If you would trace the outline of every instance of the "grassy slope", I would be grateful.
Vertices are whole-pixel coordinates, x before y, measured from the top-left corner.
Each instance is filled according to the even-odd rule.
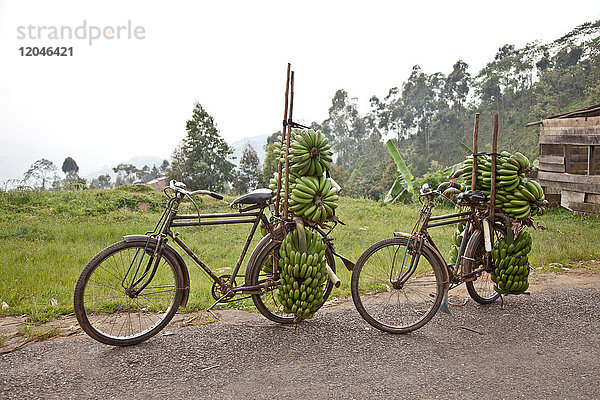
[[[102,248],[118,240],[125,234],[140,234],[153,229],[164,201],[162,194],[138,189],[134,191],[121,190],[45,193],[0,194],[0,302],[6,302],[10,307],[0,313],[29,314],[33,320],[47,320],[59,315],[72,312],[72,298],[74,285],[84,265]],[[342,198],[340,202],[339,217],[347,225],[339,225],[332,234],[338,252],[355,261],[364,250],[375,241],[391,236],[393,231],[410,231],[418,214],[418,205],[382,205],[373,201]],[[553,264],[600,258],[597,234],[600,230],[600,222],[597,218],[574,216],[565,210],[554,210],[537,221],[549,229],[532,231],[534,245],[530,258],[532,265],[544,271],[551,269]],[[229,273],[235,264],[250,225],[231,225],[218,227],[180,228],[181,236],[204,261],[220,274]],[[201,309],[210,306],[210,283],[186,256],[192,282],[189,309]],[[432,234],[444,256],[449,250],[451,233],[454,227],[432,229]],[[339,261],[337,266],[343,285],[334,292],[333,296],[348,296],[350,275]],[[211,212],[228,210],[224,203],[209,199],[199,204],[203,210]],[[139,211],[138,203],[149,211]],[[58,301],[56,306],[51,306],[51,299]],[[241,306],[250,305],[251,301],[244,301]],[[451,209],[439,209],[439,213],[447,212]]]

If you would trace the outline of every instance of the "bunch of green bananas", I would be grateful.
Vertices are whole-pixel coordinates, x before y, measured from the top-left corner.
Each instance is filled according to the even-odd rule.
[[[491,278],[496,285],[493,289],[501,294],[521,294],[529,287],[528,278],[530,271],[528,259],[528,254],[531,250],[532,239],[529,233],[523,230],[514,238],[512,243],[508,243],[506,238],[498,241],[494,244],[491,254],[495,267],[491,274]]]
[[[329,170],[329,163],[332,162],[332,152],[328,143],[328,139],[319,131],[309,130],[294,130],[290,146],[290,165],[292,170],[303,176],[307,175],[312,176],[321,176],[325,171]]]
[[[327,138],[319,131],[315,131],[311,129],[304,130],[294,129],[290,140],[289,161],[289,165],[292,171],[301,176],[307,175],[318,176],[329,170],[329,165],[332,161],[332,152]],[[278,140],[275,144],[274,150],[281,162],[285,162],[285,158],[280,154],[281,144],[281,136],[278,136]]]
[[[496,192],[495,205],[508,215],[516,219],[526,219],[533,215],[539,215],[543,214],[547,205],[542,188],[535,180],[525,178],[524,173],[530,167],[530,163],[526,156],[518,152],[514,154],[504,151],[496,157]],[[491,192],[491,177],[492,161],[489,155],[478,156],[477,177],[476,188],[489,196]],[[468,156],[464,162],[464,166],[455,176],[466,174],[465,183],[471,187],[473,161],[472,157]]]
[[[290,210],[296,215],[314,222],[323,221],[334,214],[334,210],[338,207],[337,200],[338,200],[337,189],[331,186],[331,181],[323,175],[319,177],[311,176],[303,176],[297,179],[290,194],[289,203]]]
[[[272,193],[276,193],[277,189],[278,176],[278,172],[276,171],[273,175],[269,182],[269,186],[268,187],[274,192]],[[290,185],[290,191],[292,188],[296,181],[300,176],[290,171],[289,175]],[[285,174],[283,173],[282,185],[281,186],[280,196],[283,198],[285,189]]]
[[[328,278],[325,254],[325,245],[320,236],[309,229],[305,229],[298,224],[296,229],[288,234],[281,244],[278,264],[281,270],[280,283],[277,294],[278,298],[286,313],[292,313],[300,319],[310,319],[314,313],[324,302],[323,294],[325,282]]]
[[[328,141],[321,132],[310,129],[306,130],[294,130],[290,144],[289,161],[289,193],[288,204],[289,210],[297,216],[313,222],[321,222],[333,216],[339,199],[336,188],[332,186],[331,180],[325,176],[325,172],[329,170],[329,165],[332,160],[332,153],[329,148]],[[270,181],[269,188],[276,192],[278,178],[277,171]],[[283,186],[279,196],[284,197]],[[280,145],[275,147],[280,150]],[[286,161],[282,157],[281,162]]]
[[[461,222],[462,223],[458,223],[455,232],[453,232],[452,239],[450,254],[449,258],[450,264],[454,265],[456,262],[462,238],[463,232],[465,228],[465,223]]]

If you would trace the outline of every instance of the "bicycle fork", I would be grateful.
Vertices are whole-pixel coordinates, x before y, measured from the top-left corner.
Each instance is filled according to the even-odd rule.
[[[394,274],[396,259],[400,257],[397,253],[400,251],[400,248],[396,249],[394,254],[390,271],[389,281],[394,289],[401,289],[407,281],[417,269],[424,240],[425,239],[421,237],[416,245],[416,250],[412,253],[409,267],[404,272],[404,267],[406,263],[406,259],[409,248],[414,237],[410,237],[404,250],[404,252],[397,276],[396,278]],[[414,236],[415,241],[418,240]]]
[[[139,278],[137,276],[140,271],[144,257],[144,256],[148,250],[148,243],[143,251],[143,254],[139,257],[139,261],[135,262],[139,254],[139,250],[136,254],[123,278],[121,285],[130,298],[136,298],[148,285],[154,277],[158,268],[162,254],[162,249],[165,237],[162,233],[158,238],[155,248]],[[129,285],[126,284],[128,277],[135,267],[131,281],[133,282]],[[135,289],[141,283],[142,283],[139,288]],[[133,266],[137,263],[137,266]]]

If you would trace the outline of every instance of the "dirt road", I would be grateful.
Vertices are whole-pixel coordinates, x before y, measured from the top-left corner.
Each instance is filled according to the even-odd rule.
[[[451,299],[451,316],[439,312],[426,327],[407,335],[391,335],[377,331],[364,322],[348,300],[340,301],[318,313],[313,320],[290,327],[275,325],[257,314],[233,310],[220,311],[221,321],[209,324],[181,327],[181,322],[171,325],[165,333],[134,347],[117,348],[101,345],[81,333],[26,345],[0,356],[0,398],[89,399],[187,399],[191,398],[244,399],[282,398],[383,399],[439,398],[446,399],[583,399],[600,398],[600,272],[574,270],[558,274],[537,275],[530,296],[511,296],[490,306],[479,306],[458,292]],[[187,316],[176,316],[179,322]]]

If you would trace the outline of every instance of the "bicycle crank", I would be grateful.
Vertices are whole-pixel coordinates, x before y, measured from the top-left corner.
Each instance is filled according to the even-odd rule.
[[[219,281],[214,281],[211,290],[212,297],[219,302],[228,302],[232,300],[235,295],[235,293],[230,289],[236,286],[235,280],[231,281],[231,275],[225,275],[219,276]]]

